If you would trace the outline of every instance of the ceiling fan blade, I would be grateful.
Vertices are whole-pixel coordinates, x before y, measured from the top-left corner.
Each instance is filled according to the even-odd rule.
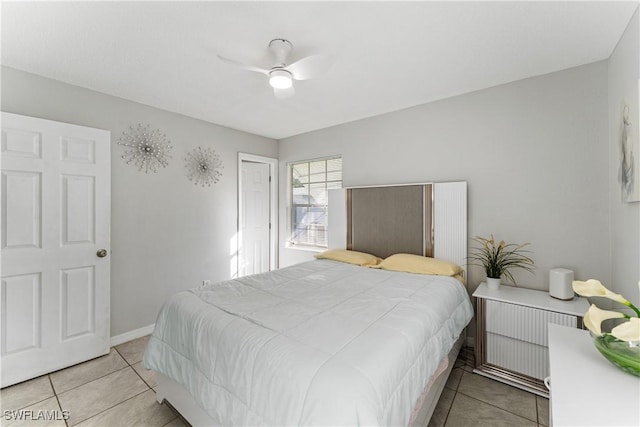
[[[270,70],[263,69],[255,66],[245,64],[219,55],[217,55],[220,60],[230,65],[238,67],[247,70],[257,72],[263,74],[268,75]]]
[[[284,89],[274,88],[274,96],[278,99],[286,99],[294,96],[295,95],[295,91],[294,86],[292,86],[286,89]]]
[[[314,78],[326,72],[330,68],[334,61],[334,57],[331,55],[317,54],[306,57],[284,67],[284,69],[292,73],[293,78],[296,80],[305,80]]]

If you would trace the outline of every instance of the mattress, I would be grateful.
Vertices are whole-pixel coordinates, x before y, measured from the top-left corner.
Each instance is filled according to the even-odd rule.
[[[183,385],[203,409],[220,425],[406,425],[417,401],[442,358],[447,354],[474,313],[467,292],[459,281],[451,277],[422,275],[373,269],[327,260],[317,260],[266,273],[227,281],[175,294],[165,303],[160,312],[143,360],[145,368],[159,372]]]

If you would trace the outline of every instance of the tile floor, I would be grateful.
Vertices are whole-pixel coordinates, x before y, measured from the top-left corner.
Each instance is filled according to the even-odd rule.
[[[541,397],[473,373],[474,359],[473,348],[463,347],[442,393],[428,427],[496,427],[527,426],[536,427],[549,425],[549,400]]]
[[[13,386],[0,390],[2,414],[0,426],[118,426],[149,426],[184,427],[185,425],[168,406],[156,403],[154,390],[155,382],[154,373],[146,370],[141,365],[142,356],[148,340],[148,336],[112,348],[108,355]],[[473,349],[463,348],[446,385],[428,427],[472,427],[527,426],[538,427],[548,425],[548,400],[473,373]],[[42,410],[49,414],[57,414],[54,420],[18,420],[6,415],[8,410],[31,414],[33,419]]]
[[[156,386],[154,373],[143,368],[141,362],[149,337],[148,336],[113,347],[108,355],[0,390],[0,406],[2,410],[0,425],[5,426],[115,426],[158,426],[177,427],[185,425],[170,408],[156,402],[154,388]],[[22,418],[8,415],[7,411],[21,410]],[[46,417],[55,419],[44,421]]]

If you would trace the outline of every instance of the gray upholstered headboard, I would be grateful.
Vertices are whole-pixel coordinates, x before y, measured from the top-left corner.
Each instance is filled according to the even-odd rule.
[[[347,207],[347,249],[351,249],[374,254],[379,257],[384,258],[397,253],[408,253],[426,256],[433,256],[431,217],[432,184],[417,185],[350,188],[346,189]]]
[[[332,190],[329,200],[330,205],[329,226],[329,248],[346,248],[373,254],[383,258],[396,253],[409,253],[449,260],[462,266],[466,270],[467,242],[467,182],[416,184],[346,188],[342,190]]]

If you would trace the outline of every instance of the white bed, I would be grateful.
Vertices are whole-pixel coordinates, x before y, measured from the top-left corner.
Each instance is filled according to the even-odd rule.
[[[267,273],[223,282],[177,294],[163,306],[144,358],[144,365],[158,373],[157,401],[170,403],[191,425],[427,425],[464,339],[464,329],[473,313],[466,287],[454,278],[378,270],[327,260],[316,260]],[[445,183],[347,190],[347,247],[386,257],[390,250],[444,258],[463,266],[466,255],[466,183]],[[403,193],[408,199],[397,201],[398,193]],[[381,206],[398,208],[380,210]]]
[[[219,425],[408,425],[426,387],[461,335],[473,312],[465,286],[454,278],[377,270],[329,260],[316,260],[267,273],[233,280],[177,294],[168,301],[162,309],[144,358],[144,365],[181,385],[210,418],[204,423]],[[173,406],[181,406],[159,390],[158,399],[167,398]]]

